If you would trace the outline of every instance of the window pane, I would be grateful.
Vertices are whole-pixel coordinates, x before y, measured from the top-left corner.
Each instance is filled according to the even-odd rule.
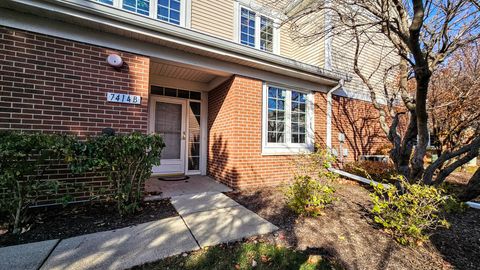
[[[292,135],[294,133],[298,133],[299,129],[299,125],[298,123],[294,123],[293,120],[291,126],[292,131]]]
[[[284,143],[285,141],[285,90],[272,87],[268,87],[268,111],[267,118],[268,128],[267,141],[270,143]]]
[[[277,104],[277,109],[279,110],[283,110],[281,111],[285,110],[285,101],[279,100]]]
[[[199,157],[190,157],[189,160],[188,169],[191,170],[199,170]]]
[[[240,21],[241,25],[241,43],[248,46],[254,47],[255,45],[255,13],[247,9],[243,8],[241,10],[241,17]]]
[[[292,143],[298,143],[299,141],[299,135],[297,134],[292,134]]]
[[[178,104],[173,104],[160,102],[156,102],[155,111],[155,132],[161,135],[163,139],[166,146],[162,151],[161,155],[162,159],[180,159],[181,153],[181,128],[182,106]]]
[[[291,100],[291,112],[292,110],[291,119],[291,127],[292,139],[292,143],[305,143],[306,133],[306,116],[305,118],[306,112],[306,94],[300,92],[292,91]]]
[[[124,0],[123,3],[123,9],[124,9],[140,14],[148,16],[149,14],[149,8],[150,0]]]
[[[198,102],[189,101],[188,116],[189,127],[188,134],[188,170],[199,170],[200,143],[200,124],[201,104]]]
[[[265,50],[263,51],[273,52],[273,20],[263,16],[261,16],[260,35],[260,49]]]
[[[300,134],[299,137],[299,142],[297,143],[306,143],[306,139],[305,141],[306,135],[304,134]]]
[[[285,112],[281,111],[279,111],[278,110],[276,119],[279,120],[283,121],[285,118]]]
[[[268,103],[268,108],[271,109],[275,110],[277,107],[277,100],[272,98],[269,98]]]
[[[276,111],[274,110],[269,110],[268,113],[268,118],[272,120],[276,120]]]
[[[270,87],[268,91],[269,98],[270,97],[276,98],[277,96],[277,89],[272,87]]]
[[[180,1],[173,1],[169,2],[171,3],[171,9],[173,10],[180,11]]]
[[[164,20],[168,20],[168,9],[163,7],[159,7],[158,12],[158,18]]]
[[[268,136],[268,142],[271,143],[275,143],[276,141],[276,133],[274,132],[268,132],[267,138]]]
[[[157,12],[157,18],[164,21],[175,24],[179,25],[180,23],[180,11],[181,7],[180,2],[179,0],[160,0],[158,1]]]
[[[277,143],[281,143],[279,142],[283,143],[284,141],[284,133],[277,133],[277,139],[276,137]]]
[[[274,132],[276,128],[276,122],[274,121],[268,121],[268,131],[270,132]]]

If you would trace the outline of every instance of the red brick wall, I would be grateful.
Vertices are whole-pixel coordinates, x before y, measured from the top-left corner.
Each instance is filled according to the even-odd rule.
[[[8,28],[0,27],[0,129],[29,131],[71,133],[83,137],[99,134],[103,128],[112,127],[118,132],[147,131],[148,103],[149,58],[142,56],[47,36]],[[51,168],[44,178],[59,180],[62,184],[61,189],[68,190],[77,200],[86,199],[99,190],[108,188],[108,182],[104,178],[92,174],[84,175],[72,175],[65,165],[59,165]],[[110,92],[139,95],[143,98],[140,106],[106,102],[106,92]],[[116,71],[106,63],[106,58],[111,53],[119,54],[127,65]],[[52,202],[47,197],[45,201]]]
[[[262,86],[262,81],[238,76],[234,76],[231,80],[209,92],[208,120],[209,132],[208,174],[220,181],[234,188],[243,188],[276,185],[286,180],[291,173],[291,156],[262,156],[261,152]]]
[[[84,136],[99,134],[104,127],[111,127],[120,132],[129,132],[136,130],[147,132],[147,117],[149,66],[149,58],[132,54],[27,32],[1,27],[0,35],[0,129],[33,130],[48,132],[66,132]],[[142,105],[129,105],[106,102],[106,92],[140,95],[142,99]],[[115,70],[106,63],[106,58],[111,53],[119,54],[127,65],[119,71]]]
[[[348,156],[343,158],[343,162],[350,162],[358,159],[360,155],[367,154],[372,154],[387,144],[390,145],[379,123],[379,113],[369,102],[337,96],[333,95],[332,112],[332,148],[340,152],[339,133],[345,133],[345,142],[342,143],[342,149],[348,149]],[[326,109],[327,107],[326,94],[320,93],[316,93],[315,98],[315,141],[322,145],[326,145]]]
[[[262,121],[262,81],[239,76],[235,76],[230,80],[209,93],[209,133],[208,174],[234,188],[245,188],[276,185],[282,182],[287,181],[292,177],[293,155],[262,155],[261,135]],[[357,158],[359,154],[372,152],[380,145],[385,143],[383,134],[379,128],[377,116],[369,103],[345,98],[336,97],[333,104],[332,135],[333,147],[338,148],[338,131],[346,133],[347,140],[344,146],[349,148],[349,155],[345,161]],[[326,129],[326,95],[322,93],[315,93],[315,114],[314,118],[315,134],[315,143],[325,147]]]

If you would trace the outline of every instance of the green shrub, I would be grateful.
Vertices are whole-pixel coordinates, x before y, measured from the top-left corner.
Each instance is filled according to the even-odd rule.
[[[443,190],[435,187],[419,184],[411,184],[399,177],[399,181],[403,184],[405,190],[402,194],[396,187],[392,186],[388,188],[381,184],[376,185],[372,185],[374,190],[370,195],[373,203],[373,207],[371,213],[373,214],[374,222],[380,225],[400,243],[404,245],[415,244],[420,244],[429,238],[429,232],[438,227],[449,227],[449,223],[444,218],[445,213],[451,209],[455,209],[458,204],[454,199],[443,194]]]
[[[397,174],[397,172],[393,164],[391,163],[375,161],[357,161],[355,162],[351,162],[344,165],[344,171],[367,178],[371,180],[382,182],[393,182]]]
[[[117,204],[117,209],[120,215],[131,214],[137,211],[142,198],[144,182],[150,177],[152,166],[160,164],[160,155],[164,145],[163,141],[160,135],[147,135],[136,132],[130,134],[113,136],[105,135],[93,138],[89,138],[86,142],[78,142],[72,148],[68,160],[70,162],[72,170],[77,173],[88,171],[93,171],[105,175],[108,179],[113,190],[113,199]]]
[[[335,200],[334,194],[335,190],[332,186],[320,183],[319,181],[308,176],[304,175],[305,176],[295,176],[293,183],[286,189],[285,193],[287,201],[287,205],[297,214],[309,216],[319,216],[324,208]]]
[[[335,189],[333,185],[338,176],[328,170],[336,159],[325,150],[319,150],[310,154],[303,154],[294,160],[295,169],[293,181],[284,191],[287,206],[300,215],[313,216],[318,216],[326,206],[332,203],[335,199]]]
[[[50,166],[53,163],[61,161],[64,157],[65,149],[68,149],[73,139],[72,137],[55,134],[43,134],[39,133],[31,134],[9,131],[0,132],[0,212],[6,217],[6,221],[13,233],[19,233],[22,226],[28,218],[28,207],[36,203],[39,197],[57,193],[59,184],[56,180],[46,179],[42,177],[44,173]]]

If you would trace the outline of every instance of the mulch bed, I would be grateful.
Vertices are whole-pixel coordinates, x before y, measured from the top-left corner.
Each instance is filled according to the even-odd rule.
[[[157,201],[145,202],[142,206],[141,211],[132,216],[120,217],[116,210],[116,205],[111,203],[94,203],[71,205],[64,207],[60,206],[32,209],[32,217],[29,230],[17,236],[9,234],[0,234],[0,246],[5,246],[54,239],[62,239],[80,235],[116,229],[174,216],[178,215],[168,199]]]
[[[243,205],[279,227],[280,231],[275,234],[265,236],[270,242],[316,253],[337,262],[346,269],[480,269],[480,210],[470,209],[462,213],[453,214],[448,218],[452,225],[452,229],[442,229],[435,232],[429,241],[419,247],[413,248],[400,245],[373,223],[369,212],[371,205],[368,188],[347,180],[341,180],[336,193],[339,199],[331,207],[326,209],[323,215],[317,218],[299,217],[287,208],[283,202],[281,191],[277,189],[234,192],[226,194]]]

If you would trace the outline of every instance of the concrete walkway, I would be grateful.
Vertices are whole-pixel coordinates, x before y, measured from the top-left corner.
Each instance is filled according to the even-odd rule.
[[[269,233],[279,229],[253,212],[247,209],[225,195],[221,193],[204,193],[202,194],[197,194],[172,197],[171,202],[183,219],[197,241],[200,247],[204,247],[237,240],[251,236]]]
[[[0,269],[20,269],[24,270],[51,269],[125,269],[171,256],[205,247],[236,240],[255,235],[270,233],[278,228],[242,206],[222,193],[205,193],[172,197],[172,203],[181,216],[155,221],[115,230],[95,233],[61,240],[52,240],[22,245],[0,248]]]

